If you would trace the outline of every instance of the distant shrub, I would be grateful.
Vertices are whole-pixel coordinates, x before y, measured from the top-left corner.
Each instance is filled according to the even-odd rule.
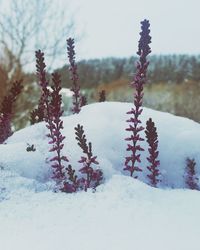
[[[106,100],[106,92],[107,91],[103,90],[99,92],[99,102],[105,102]]]

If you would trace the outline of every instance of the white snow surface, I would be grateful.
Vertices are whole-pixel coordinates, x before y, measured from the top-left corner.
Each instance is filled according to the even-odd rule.
[[[141,119],[144,127],[147,119],[151,117],[156,124],[159,140],[159,158],[161,163],[160,168],[162,175],[159,188],[153,188],[148,185],[146,165],[148,165],[146,158],[148,154],[146,142],[142,142],[146,152],[142,156],[142,164],[143,172],[138,174],[138,180],[130,177],[123,170],[125,156],[129,154],[126,150],[126,143],[125,138],[130,134],[124,129],[129,125],[126,121],[130,116],[125,113],[133,107],[131,103],[111,103],[106,102],[85,106],[79,114],[63,117],[64,125],[63,133],[66,137],[65,142],[64,153],[77,171],[80,167],[80,163],[77,163],[82,153],[75,140],[74,127],[78,124],[83,125],[88,141],[92,142],[94,155],[96,155],[104,174],[104,184],[100,185],[95,192],[91,190],[74,194],[56,193],[52,192],[54,184],[51,180],[51,167],[48,159],[53,155],[48,152],[49,147],[46,135],[48,131],[44,123],[31,126],[15,133],[7,140],[6,144],[0,145],[0,250],[7,250],[133,250],[199,250],[200,218],[199,214],[200,208],[200,192],[186,189],[184,180],[185,162],[187,157],[194,158],[197,164],[197,175],[200,175],[200,125],[191,120],[173,115],[144,108]],[[27,144],[35,146],[36,152],[26,152]]]

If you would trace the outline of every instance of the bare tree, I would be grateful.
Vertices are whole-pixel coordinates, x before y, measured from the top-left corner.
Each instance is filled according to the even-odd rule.
[[[69,13],[69,9],[67,9],[67,1],[47,0],[10,0],[7,7],[7,11],[3,11],[0,16],[0,42],[3,49],[9,51],[12,55],[12,66],[16,64],[22,67],[26,66],[34,61],[34,50],[40,49],[44,50],[50,66],[54,64],[56,57],[63,53],[66,38],[74,33],[74,20],[73,15]]]
[[[74,16],[69,6],[70,0],[0,0],[1,5],[0,16],[0,103],[13,80],[23,78],[24,88],[23,93],[21,94],[16,106],[14,123],[15,129],[18,129],[25,126],[29,118],[30,111],[35,107],[39,97],[39,90],[36,83],[35,85],[33,76],[24,73],[26,70],[35,71],[35,55],[34,51],[40,49],[45,52],[45,57],[48,63],[49,69],[61,66],[66,58],[65,48],[66,46],[66,38],[72,35],[74,36],[75,31],[74,26]]]

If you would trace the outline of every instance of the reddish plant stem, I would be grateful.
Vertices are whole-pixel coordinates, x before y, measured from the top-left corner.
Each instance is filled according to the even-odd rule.
[[[73,93],[73,103],[72,112],[75,113],[79,113],[81,109],[82,103],[82,97],[80,91],[80,87],[78,84],[78,79],[79,79],[77,70],[77,66],[75,62],[75,60],[74,39],[70,38],[68,39],[67,40],[67,50],[70,66],[69,71],[70,69],[71,75],[72,85],[71,90]]]
[[[42,95],[40,101],[40,106],[41,110],[43,105],[44,116],[44,120],[50,125],[52,122],[50,110],[49,106],[50,92],[48,88],[48,81],[46,78],[46,66],[44,58],[44,53],[39,50],[35,52],[36,60],[36,72],[38,77],[39,83],[39,84],[42,90]],[[48,129],[50,130],[50,134],[52,137],[52,127],[48,125]]]
[[[125,165],[124,170],[129,172],[132,177],[134,172],[141,172],[142,168],[140,165],[141,161],[140,156],[142,155],[138,152],[144,151],[144,150],[139,143],[145,140],[140,136],[140,132],[145,129],[141,125],[141,121],[139,118],[142,112],[143,92],[143,87],[146,81],[146,75],[149,62],[147,61],[147,57],[151,50],[149,46],[151,42],[151,38],[149,35],[150,31],[149,27],[150,27],[149,21],[145,20],[141,22],[141,27],[142,31],[140,33],[140,37],[137,54],[140,56],[139,60],[137,63],[137,69],[136,74],[133,81],[131,85],[134,87],[136,91],[134,95],[134,107],[127,113],[133,116],[126,121],[129,123],[129,127],[125,130],[131,132],[131,136],[126,138],[125,140],[128,141],[127,149],[126,150],[132,154],[125,158]],[[137,176],[134,177],[137,178]]]

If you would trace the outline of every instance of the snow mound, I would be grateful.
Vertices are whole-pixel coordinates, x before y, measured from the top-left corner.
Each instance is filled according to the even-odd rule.
[[[79,123],[84,126],[85,131],[88,141],[92,142],[94,155],[97,155],[100,166],[103,171],[106,181],[115,174],[128,174],[123,171],[125,155],[127,155],[126,148],[126,141],[124,140],[129,133],[125,130],[128,125],[126,121],[129,116],[125,113],[132,108],[132,104],[128,103],[108,102],[103,103],[98,103],[85,106],[79,114],[63,117],[64,123],[64,128],[63,133],[66,137],[65,141],[64,153],[69,159],[75,169],[79,169],[80,166],[78,162],[82,153],[75,139],[74,127]],[[159,158],[161,163],[160,170],[162,174],[162,187],[169,187],[180,188],[185,186],[184,179],[185,162],[187,157],[194,158],[197,163],[197,172],[200,173],[200,125],[193,121],[182,117],[179,117],[166,113],[144,108],[141,119],[144,127],[147,119],[152,118],[157,127],[159,142],[159,149],[160,153]],[[17,132],[7,140],[7,144],[0,146],[1,157],[0,164],[4,169],[13,171],[21,176],[39,181],[44,183],[49,181],[51,173],[48,160],[51,155],[48,151],[49,147],[47,137],[46,139],[47,130],[44,123],[40,123],[21,130]],[[139,179],[144,182],[148,183],[146,176],[149,171],[145,168],[148,164],[146,157],[148,156],[147,143],[143,141],[143,146],[146,150],[142,155],[143,172],[139,174]],[[33,152],[26,152],[27,144],[34,145],[37,151]]]
[[[78,115],[63,117],[64,123],[63,133],[66,137],[64,151],[75,168],[79,169],[78,161],[82,153],[75,140],[74,128],[78,123],[84,126],[88,141],[92,142],[94,154],[98,156],[98,160],[105,176],[105,182],[97,188],[96,193],[91,190],[70,194],[52,192],[53,183],[51,179],[51,168],[48,160],[51,155],[48,151],[49,147],[46,135],[48,131],[44,123],[37,124],[17,132],[7,140],[6,144],[0,146],[0,242],[2,250],[67,250],[130,250],[134,249],[141,250],[199,250],[200,200],[200,191],[182,189],[185,185],[183,176],[185,167],[185,161],[187,157],[195,158],[197,165],[197,172],[200,173],[200,125],[188,119],[179,117],[145,108],[142,117],[143,126],[149,117],[153,119],[158,129],[160,158],[161,163],[162,181],[160,189],[152,188],[144,183],[148,183],[146,166],[147,148],[145,141],[143,145],[146,150],[142,157],[143,172],[139,174],[139,180],[126,176],[123,170],[125,156],[127,155],[125,138],[128,134],[125,130],[129,116],[125,113],[131,109],[132,104],[126,103],[100,103],[85,106]],[[28,145],[34,145],[36,151],[26,151]],[[165,187],[173,187],[181,189],[170,189]]]
[[[198,191],[184,190],[166,190],[156,189],[130,177],[119,175],[113,175],[111,179],[104,185],[99,186],[94,194],[90,189],[88,192],[81,192],[74,194],[55,193],[46,191],[38,193],[32,191],[15,194],[13,198],[0,203],[0,219],[1,223],[0,234],[1,249],[4,250],[53,250],[57,249],[62,250],[123,250],[130,250],[134,249],[143,250],[186,250],[190,249],[195,250],[199,250],[199,229],[200,219],[199,215],[200,207],[200,197]]]

